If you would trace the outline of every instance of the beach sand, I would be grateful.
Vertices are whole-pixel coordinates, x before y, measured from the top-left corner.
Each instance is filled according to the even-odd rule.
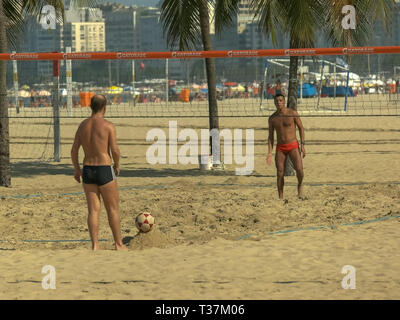
[[[275,167],[266,165],[267,118],[220,118],[221,128],[254,129],[254,172],[248,176],[236,176],[235,169],[244,165],[228,164],[224,171],[200,171],[196,164],[148,164],[145,154],[152,142],[145,142],[148,130],[159,128],[168,134],[169,119],[111,119],[116,125],[121,152],[120,199],[121,231],[130,251],[120,252],[113,251],[113,242],[104,207],[101,213],[99,235],[102,251],[91,252],[86,220],[87,216],[86,201],[80,185],[74,181],[69,154],[75,131],[81,119],[62,119],[61,162],[13,162],[12,188],[0,188],[0,299],[294,299],[400,299],[400,293],[400,222],[400,186],[399,171],[400,117],[347,117],[333,118],[303,117],[307,143],[304,163],[306,200],[297,199],[296,177],[285,177],[285,201],[277,200]],[[148,234],[139,234],[134,223],[136,215],[144,211],[150,211],[156,219],[155,229]],[[208,126],[208,119],[177,118],[178,130],[193,128],[198,132]],[[42,285],[42,267],[52,265],[56,272],[56,289],[43,290]],[[354,266],[356,273],[356,289],[344,290],[342,268],[347,265]],[[40,148],[40,143],[31,145],[11,144],[13,158],[24,157],[29,147]],[[11,136],[17,136],[16,126],[11,124]]]

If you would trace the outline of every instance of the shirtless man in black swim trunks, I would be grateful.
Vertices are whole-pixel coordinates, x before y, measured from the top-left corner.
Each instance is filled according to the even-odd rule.
[[[120,229],[120,220],[118,210],[119,197],[115,175],[119,175],[119,162],[120,154],[116,139],[116,131],[114,125],[103,118],[106,111],[106,98],[102,95],[95,95],[91,100],[92,116],[81,123],[76,133],[71,152],[72,161],[75,169],[74,178],[79,184],[81,181],[81,176],[88,206],[88,219],[87,219],[93,250],[99,250],[98,238],[100,203],[100,195],[102,196],[108,216],[108,220],[113,234],[116,250],[127,250],[126,246],[122,244],[122,239]],[[81,170],[78,158],[79,147],[82,145],[84,151],[83,170]],[[112,158],[115,164],[112,167]]]

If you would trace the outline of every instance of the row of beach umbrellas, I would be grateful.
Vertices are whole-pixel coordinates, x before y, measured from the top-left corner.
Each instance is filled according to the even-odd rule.
[[[245,91],[245,87],[235,82],[227,82],[223,84],[217,84],[216,87],[217,91],[222,91],[225,89],[229,88],[233,91],[231,92],[243,92]],[[189,87],[195,91],[197,91],[204,92],[204,93],[208,92],[208,88],[207,84],[200,85],[196,84],[193,84]]]
[[[31,92],[26,90],[19,90],[18,92],[18,96],[24,98],[32,97],[31,96]],[[49,91],[45,90],[41,90],[39,91],[35,91],[34,97],[35,96],[51,96],[51,94]],[[14,90],[12,89],[10,90],[8,90],[7,93],[9,96],[13,96],[14,94]]]

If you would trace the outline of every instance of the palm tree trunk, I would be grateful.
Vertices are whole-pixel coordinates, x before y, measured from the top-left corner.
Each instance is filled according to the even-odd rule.
[[[219,164],[220,160],[220,151],[219,128],[219,122],[217,102],[216,91],[216,77],[215,58],[205,58],[207,78],[208,88],[209,114],[209,124],[210,130],[217,129],[217,134],[210,137],[211,154],[213,155],[213,163]],[[211,51],[212,47],[210,33],[209,17],[208,2],[207,0],[200,0],[200,23],[203,46],[205,51]]]
[[[10,153],[9,155],[9,127],[8,110],[7,99],[6,76],[6,72],[7,62],[4,60],[0,60],[0,186],[11,187]],[[3,0],[0,0],[0,53],[7,53],[6,21],[5,14],[4,16]]]
[[[298,56],[290,56],[289,77],[288,97],[287,102],[287,107],[292,109],[297,110],[297,95],[298,81],[297,77],[298,69]],[[288,156],[285,163],[285,169],[284,176],[295,176],[293,165]],[[292,49],[295,47],[291,41],[290,48]]]
[[[287,106],[287,107],[292,109],[297,110],[297,95],[298,81],[297,77],[298,69],[298,56],[290,56],[289,77],[288,97]]]

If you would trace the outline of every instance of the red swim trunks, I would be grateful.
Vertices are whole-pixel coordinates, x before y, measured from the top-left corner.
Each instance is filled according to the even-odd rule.
[[[292,150],[298,148],[299,148],[298,141],[296,141],[286,144],[277,144],[276,149],[282,152],[286,155],[287,154]]]

